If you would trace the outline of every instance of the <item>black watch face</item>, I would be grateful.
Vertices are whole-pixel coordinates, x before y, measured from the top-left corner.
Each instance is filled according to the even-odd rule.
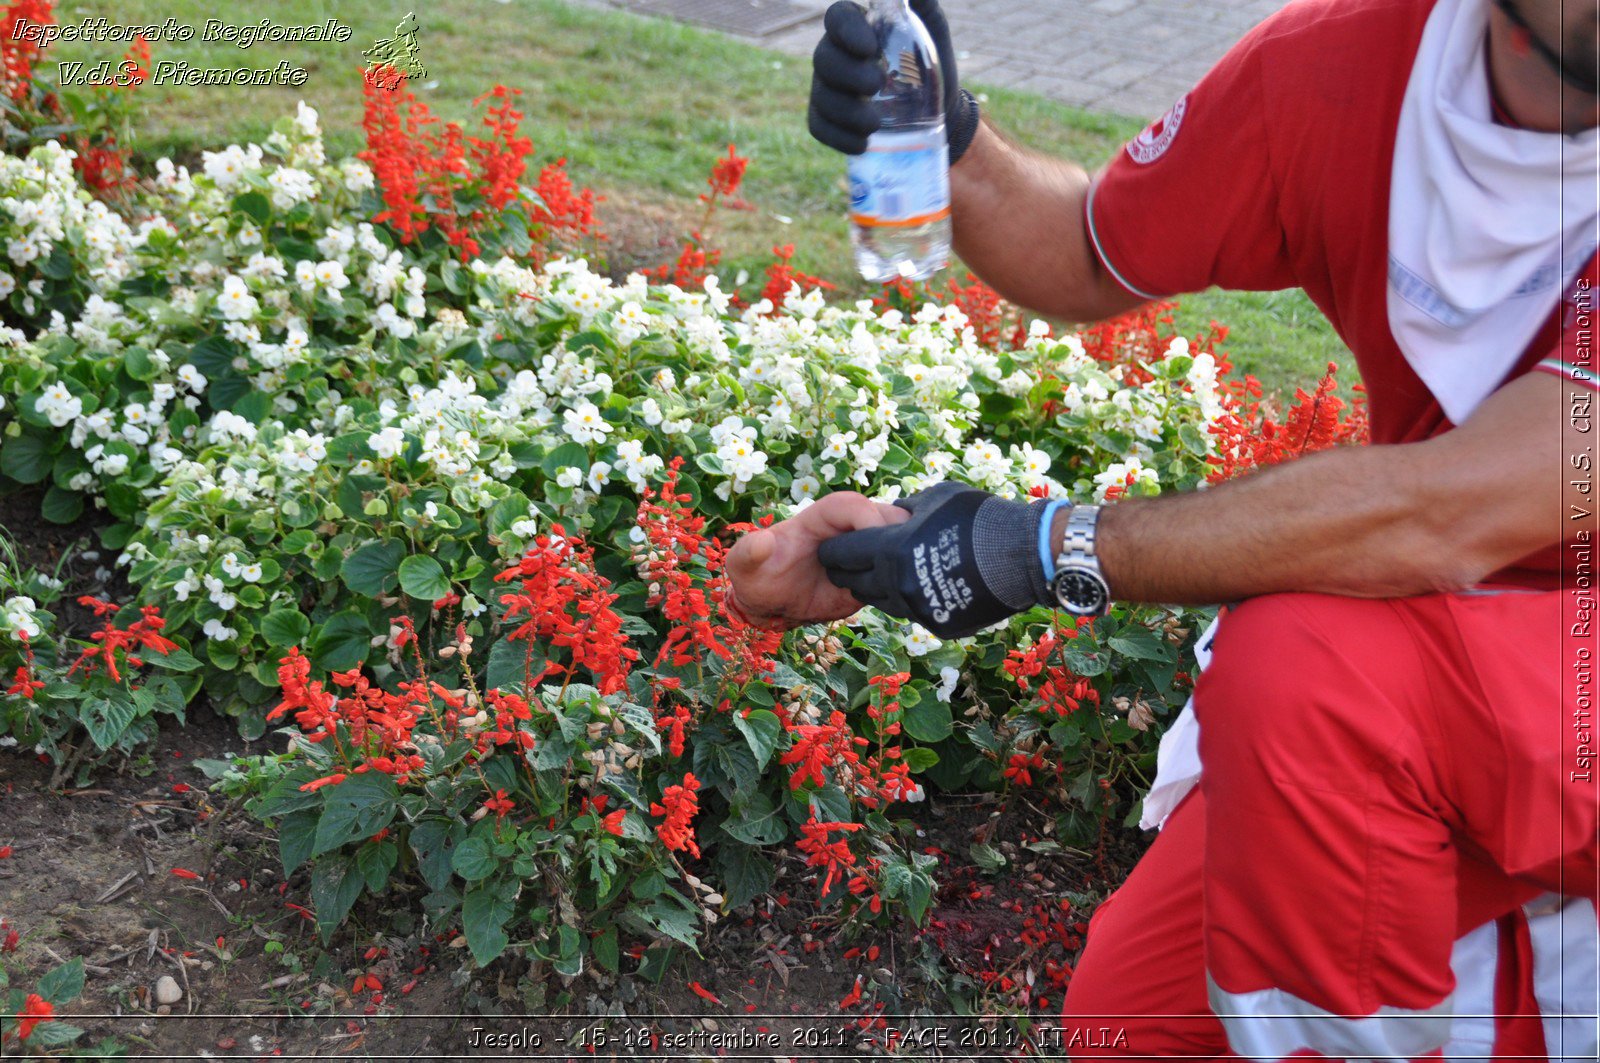
[[[1066,569],[1058,572],[1054,582],[1054,593],[1062,607],[1078,615],[1097,615],[1104,611],[1107,604],[1107,590],[1103,582],[1090,572],[1077,569]]]

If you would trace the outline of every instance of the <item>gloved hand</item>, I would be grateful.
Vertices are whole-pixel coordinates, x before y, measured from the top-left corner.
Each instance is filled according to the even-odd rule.
[[[913,514],[910,520],[899,524],[846,533],[821,542],[816,554],[829,580],[862,601],[900,618],[916,621],[942,639],[966,636],[1035,605],[1053,603],[1039,554],[1039,526],[1046,504],[1013,502],[972,487],[945,481],[895,504]]]
[[[866,151],[868,137],[880,127],[880,118],[870,98],[883,87],[884,77],[881,48],[875,30],[861,5],[851,0],[839,0],[826,11],[824,22],[825,35],[813,53],[814,76],[808,118],[809,130],[815,139],[846,154],[856,155]],[[979,122],[979,104],[972,94],[960,88],[948,24],[937,0],[911,0],[911,7],[927,28],[938,54],[945,96],[946,129],[951,165],[960,158],[975,137]]]

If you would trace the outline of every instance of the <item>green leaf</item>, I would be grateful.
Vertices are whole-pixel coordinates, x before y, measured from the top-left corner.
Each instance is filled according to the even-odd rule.
[[[989,845],[981,843],[975,843],[969,846],[969,855],[975,864],[987,872],[997,872],[1007,864],[1006,857]]]
[[[88,698],[83,705],[81,718],[83,725],[98,749],[105,751],[112,747],[139,713],[132,699],[122,690],[114,689],[105,696]]]
[[[66,280],[72,275],[74,264],[71,256],[65,244],[57,244],[44,262],[39,265],[41,272],[47,277],[54,280]]]
[[[32,1047],[44,1048],[61,1047],[78,1039],[84,1033],[81,1028],[56,1020],[45,1020],[35,1027],[28,1043]]]
[[[342,923],[365,884],[363,877],[348,857],[338,854],[329,854],[317,860],[312,872],[311,895],[316,913],[316,924],[324,944],[329,942],[335,929]]]
[[[1113,650],[1125,656],[1141,659],[1165,662],[1173,660],[1173,649],[1162,639],[1147,629],[1135,625],[1108,639],[1107,644]]]
[[[765,709],[756,709],[743,716],[735,714],[733,718],[734,726],[744,736],[755,758],[757,771],[765,769],[783,734],[782,724],[774,713]]]
[[[231,411],[255,425],[264,425],[274,413],[274,401],[272,395],[264,391],[252,389],[238,396],[231,406]]]
[[[408,596],[431,603],[450,594],[451,583],[437,560],[428,556],[412,555],[400,562],[398,571],[401,587]]]
[[[234,210],[245,214],[259,224],[265,225],[271,216],[270,202],[263,193],[256,191],[248,191],[233,198],[232,205]]]
[[[715,860],[723,886],[724,910],[736,909],[769,890],[776,878],[772,864],[756,848],[740,845],[723,845],[718,848]]]
[[[347,671],[357,667],[365,661],[371,647],[372,632],[365,617],[353,608],[334,615],[318,629],[313,639],[311,656],[314,666],[320,671]]]
[[[500,955],[510,942],[503,927],[513,913],[517,886],[514,881],[501,880],[493,883],[486,883],[469,890],[464,897],[462,909],[462,923],[468,946],[475,960],[480,966],[487,965]]]
[[[49,1003],[59,1006],[65,1005],[76,999],[82,992],[85,981],[84,960],[80,957],[75,957],[67,962],[56,967],[39,979],[35,991]]]
[[[318,813],[310,809],[303,809],[283,816],[278,823],[278,838],[281,864],[286,878],[310,859],[315,844]]]
[[[398,570],[406,552],[405,544],[396,540],[381,540],[367,543],[346,557],[340,571],[341,578],[348,588],[358,594],[373,597],[390,592],[399,580]]]
[[[152,380],[157,375],[157,370],[150,357],[150,352],[146,348],[139,346],[133,346],[126,349],[123,353],[123,368],[135,380],[145,382]]]
[[[433,818],[418,822],[410,833],[409,842],[417,858],[419,870],[428,886],[436,892],[449,886],[453,871],[453,855],[463,830],[458,822]]]
[[[270,646],[284,648],[302,645],[311,627],[310,621],[296,608],[291,607],[275,610],[267,615],[261,622],[261,633]]]
[[[391,823],[399,810],[398,790],[392,778],[382,772],[373,771],[349,776],[340,783],[323,787],[324,809],[317,826],[316,840],[312,855],[317,856],[339,848],[349,842],[369,838]]]
[[[588,448],[575,442],[568,442],[559,446],[545,456],[541,463],[541,467],[547,477],[553,480],[562,467],[572,467],[586,471],[590,465]]]
[[[70,524],[75,521],[82,515],[84,508],[84,499],[81,493],[52,485],[47,490],[42,502],[41,514],[45,520],[58,524]]]
[[[914,774],[923,772],[938,764],[940,758],[936,751],[927,747],[914,747],[903,750],[901,758]]]
[[[501,862],[493,852],[494,841],[484,834],[474,834],[455,847],[451,865],[455,872],[468,882],[475,882],[485,879],[499,867]]]
[[[575,927],[563,925],[557,929],[558,941],[558,952],[552,963],[553,970],[566,977],[575,977],[582,973],[585,940]]]
[[[902,859],[889,860],[884,866],[884,894],[886,898],[904,900],[914,922],[920,923],[931,902],[933,886],[932,878],[922,860],[932,863],[933,857],[924,857],[918,854],[915,866]]]
[[[190,672],[200,669],[203,664],[189,652],[181,647],[175,647],[164,654],[157,652],[148,653],[143,659],[154,668],[177,672]]]
[[[919,741],[931,743],[943,740],[953,732],[953,716],[949,703],[933,698],[925,698],[916,704],[905,708],[902,715],[902,723],[906,733]]]
[[[620,953],[617,928],[613,926],[606,929],[591,940],[591,950],[597,962],[604,968],[613,973],[618,973],[620,969]]]
[[[659,985],[664,978],[674,957],[674,950],[669,947],[648,948],[641,959],[637,974],[652,985]]]
[[[678,904],[662,899],[653,903],[640,913],[647,922],[664,934],[692,948],[696,946],[699,921],[697,913],[687,910]]]
[[[721,829],[732,837],[749,845],[773,845],[782,841],[787,833],[786,825],[778,815],[779,809],[765,792],[757,791],[744,800],[735,802],[721,825]]]
[[[398,849],[394,842],[386,838],[380,842],[367,844],[358,849],[356,855],[356,865],[364,880],[368,892],[375,894],[384,888],[398,860]]]
[[[22,435],[4,440],[0,445],[0,472],[22,483],[30,484],[43,482],[49,475],[53,464],[52,444],[46,439],[27,430]]]
[[[851,822],[852,815],[849,797],[837,785],[829,783],[811,793],[809,799],[809,810],[820,822]]]

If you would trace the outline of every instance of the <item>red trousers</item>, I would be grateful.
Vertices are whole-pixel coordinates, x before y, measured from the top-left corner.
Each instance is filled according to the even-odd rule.
[[[1600,806],[1586,674],[1597,644],[1564,592],[1441,595],[1377,601],[1297,594],[1252,599],[1225,617],[1195,695],[1204,775],[1125,884],[1094,917],[1086,950],[1067,994],[1064,1017],[1074,1059],[1321,1055],[1337,1058],[1502,1057],[1595,1058],[1597,842]]]

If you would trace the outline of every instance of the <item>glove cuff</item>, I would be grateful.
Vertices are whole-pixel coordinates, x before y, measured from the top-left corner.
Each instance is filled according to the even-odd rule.
[[[965,152],[975,138],[981,116],[979,102],[971,92],[963,88],[959,90],[957,104],[947,116],[947,136],[950,162],[953,166]]]
[[[1054,602],[1039,560],[1038,547],[1039,527],[1048,502],[1030,504],[993,497],[984,502],[974,516],[973,535],[974,554],[981,578],[993,595],[1014,611],[1021,611]]]

